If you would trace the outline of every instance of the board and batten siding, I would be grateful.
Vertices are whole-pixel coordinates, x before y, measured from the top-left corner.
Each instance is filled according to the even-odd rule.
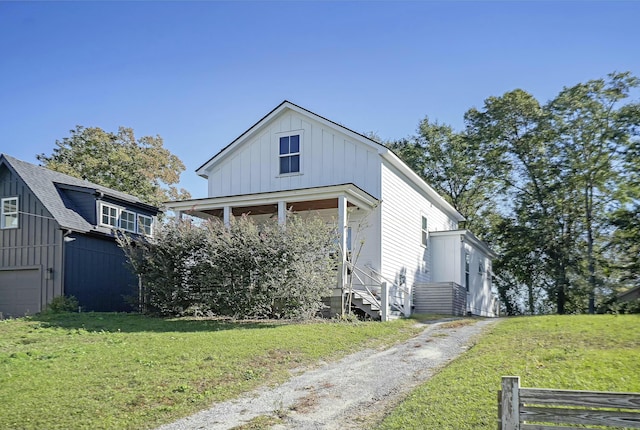
[[[79,300],[83,311],[115,311],[122,312],[134,310],[129,303],[134,303],[138,295],[138,279],[129,267],[124,253],[113,239],[108,237],[96,237],[79,234],[72,234],[66,244],[65,273],[65,294],[74,296]],[[90,271],[86,268],[96,268]]]
[[[7,166],[1,166],[0,171],[0,198],[13,197],[18,197],[19,211],[19,227],[14,229],[0,229],[0,269],[4,271],[9,270],[22,270],[26,268],[38,268],[40,272],[40,299],[39,308],[33,312],[41,311],[52,298],[62,293],[62,266],[63,262],[62,251],[63,236],[59,226],[52,216],[21,179],[14,174]]]
[[[351,138],[343,133],[290,110],[286,110],[247,138],[229,153],[224,155],[210,168],[208,186],[208,197],[218,197],[337,185],[352,183],[378,199],[380,195],[380,158],[374,145],[370,146]],[[279,137],[288,134],[301,134],[301,155],[300,174],[279,175]]]
[[[429,240],[426,248],[421,244],[422,215],[427,217],[429,231],[451,230],[457,228],[457,221],[448,215],[420,189],[388,162],[384,161],[381,166],[382,188],[382,199],[380,216],[381,236],[381,272],[384,277],[398,283],[403,274],[406,280],[406,286],[410,289],[416,283],[427,283],[431,281],[431,248]]]

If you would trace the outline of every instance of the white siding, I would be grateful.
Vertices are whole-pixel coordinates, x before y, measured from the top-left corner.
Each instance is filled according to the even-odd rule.
[[[464,286],[464,276],[463,253],[461,247],[459,235],[448,236],[432,237],[430,240],[432,260],[432,273],[431,282],[454,282],[460,285]]]
[[[209,173],[209,197],[217,197],[326,186],[352,183],[375,197],[380,197],[380,167],[381,159],[375,146],[371,146],[350,138],[346,134],[289,110],[284,110],[280,115],[238,144],[235,149],[218,160]],[[301,134],[301,174],[279,175],[279,133],[297,133]]]
[[[466,289],[465,254],[469,255],[470,260],[469,269],[469,290],[467,296],[467,310],[475,315],[488,316],[496,316],[494,306],[494,297],[491,291],[491,259],[485,252],[462,240],[462,233],[453,232],[449,235],[432,237],[433,267],[431,282],[455,282]],[[482,264],[482,271],[478,270]]]
[[[426,248],[422,246],[421,239],[422,226],[421,217],[425,214],[428,220],[428,231],[435,231],[457,229],[457,222],[445,213],[419,189],[393,167],[385,161],[382,166],[381,241],[381,271],[384,277],[399,283],[402,274],[406,277],[406,287],[411,288],[414,283],[423,283],[431,281],[431,241],[429,240]]]
[[[491,292],[491,275],[487,269],[489,259],[486,254],[471,245],[464,243],[464,252],[470,254],[469,291],[467,299],[468,310],[475,315],[486,316],[497,316],[493,314],[493,296]],[[483,268],[482,273],[478,270],[481,264]]]

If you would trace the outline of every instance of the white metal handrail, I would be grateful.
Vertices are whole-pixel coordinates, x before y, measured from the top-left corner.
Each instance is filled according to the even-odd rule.
[[[355,274],[357,278],[365,288],[369,294],[375,297],[357,273],[359,272],[373,281],[380,286],[384,281],[396,288],[393,288],[388,291],[394,290],[393,300],[388,300],[389,305],[406,315],[408,315],[405,303],[405,298],[403,295],[409,295],[410,293],[409,289],[400,285],[395,282],[390,280],[383,275],[379,273],[369,266],[366,266],[368,270],[375,274],[377,278],[368,273],[362,269],[356,266],[352,262],[347,262],[352,274]],[[376,297],[376,301],[380,302]]]

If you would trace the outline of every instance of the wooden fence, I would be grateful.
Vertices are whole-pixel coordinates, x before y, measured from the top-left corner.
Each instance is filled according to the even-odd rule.
[[[557,390],[538,388],[521,388],[519,377],[502,377],[502,390],[498,392],[498,430],[548,430],[574,428],[616,428],[631,429],[640,428],[640,393],[599,392],[589,391]]]

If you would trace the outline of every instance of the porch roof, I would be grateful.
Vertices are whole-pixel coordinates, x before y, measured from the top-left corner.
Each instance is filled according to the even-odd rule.
[[[224,207],[231,207],[233,215],[237,216],[243,213],[262,214],[277,213],[278,202],[284,201],[288,208],[298,211],[338,208],[337,198],[342,196],[346,197],[349,205],[365,209],[372,209],[379,203],[377,199],[355,185],[350,183],[346,184],[270,192],[217,197],[165,202],[165,206],[169,209],[178,212],[195,215],[201,214],[206,215],[221,216]]]

